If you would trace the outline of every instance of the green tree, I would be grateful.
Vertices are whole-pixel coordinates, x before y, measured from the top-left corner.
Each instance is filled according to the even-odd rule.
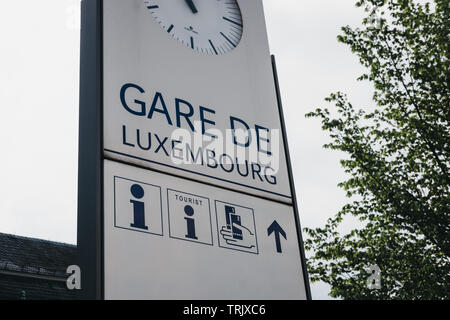
[[[323,129],[329,133],[331,142],[325,148],[343,151],[346,155],[341,164],[350,178],[338,185],[346,191],[350,200],[323,228],[305,229],[307,236],[305,247],[312,256],[307,260],[311,281],[323,281],[331,285],[331,296],[347,299],[450,299],[450,195],[449,190],[450,144],[450,71],[450,0],[436,0],[431,3],[408,0],[359,0],[355,6],[365,9],[366,16],[359,28],[343,27],[338,40],[351,48],[367,71],[358,80],[371,82],[374,86],[373,96],[374,106],[356,109],[342,92],[331,94],[326,100],[337,108],[331,112],[325,107],[305,115],[321,119]],[[376,264],[381,270],[381,290],[368,289],[367,282],[369,275],[367,268]],[[352,215],[362,222],[348,233],[339,233],[338,228],[344,219]]]

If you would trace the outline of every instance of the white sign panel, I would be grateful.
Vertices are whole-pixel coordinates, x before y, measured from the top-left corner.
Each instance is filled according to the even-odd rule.
[[[238,190],[287,203],[292,202],[275,87],[268,44],[262,4],[260,0],[218,1],[200,0],[191,2],[175,0],[104,0],[104,49],[104,152],[106,157],[234,190]]]
[[[104,204],[105,208],[104,225],[105,299],[306,299],[295,220],[292,206],[258,198],[183,179],[106,160],[104,170]]]

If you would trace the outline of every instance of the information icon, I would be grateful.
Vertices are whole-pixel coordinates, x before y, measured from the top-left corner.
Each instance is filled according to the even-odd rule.
[[[161,197],[161,187],[142,182],[132,180],[120,177],[114,177],[114,200],[115,204],[114,221],[115,227],[125,229],[141,232],[159,235],[163,236]]]
[[[169,229],[169,233],[171,238],[205,244],[209,245],[213,245],[210,205],[209,199],[196,195],[184,192],[168,189],[167,194],[168,199]]]

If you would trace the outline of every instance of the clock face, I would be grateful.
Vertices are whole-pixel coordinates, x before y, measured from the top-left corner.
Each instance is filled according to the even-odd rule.
[[[242,18],[240,10],[236,0],[144,0],[145,6],[154,18],[168,34],[186,46],[200,53],[215,55],[219,55],[229,52],[238,46],[242,36],[243,26]]]

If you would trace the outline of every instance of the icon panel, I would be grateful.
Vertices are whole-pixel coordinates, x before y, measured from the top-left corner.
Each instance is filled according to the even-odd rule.
[[[259,253],[258,248],[254,211],[253,209],[237,205],[216,200],[215,205],[217,221],[218,238],[219,246],[224,248],[257,254]]]
[[[133,180],[115,176],[114,179],[114,227],[163,236],[163,231],[162,208],[161,187]]]
[[[169,189],[167,191],[168,210],[169,222],[169,234],[171,238],[199,243],[213,246],[212,225],[210,207],[210,203],[209,199],[204,197],[185,192]]]

